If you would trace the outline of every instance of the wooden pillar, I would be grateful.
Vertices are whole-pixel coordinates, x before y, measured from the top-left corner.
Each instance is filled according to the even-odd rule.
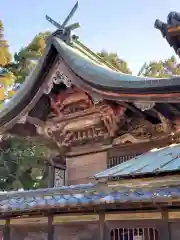
[[[54,232],[53,219],[53,214],[52,216],[48,216],[48,239],[46,240],[53,240],[54,236]],[[54,187],[54,183],[55,167],[53,166],[49,166],[48,186],[50,188]]]
[[[53,216],[54,215],[48,217],[48,239],[46,240],[53,240],[54,238],[54,231],[53,220]]]
[[[55,171],[55,167],[53,166],[49,166],[49,172],[48,176],[49,174],[48,179],[48,187],[50,188],[54,187],[54,181]]]
[[[7,219],[5,224],[4,233],[4,240],[10,240],[10,219]]]
[[[170,223],[169,225],[168,216],[168,210],[167,212],[166,210],[162,212],[162,222],[160,230],[160,240],[171,240]]]
[[[104,240],[105,238],[105,214],[103,213],[101,214],[99,214],[99,238],[100,240]]]

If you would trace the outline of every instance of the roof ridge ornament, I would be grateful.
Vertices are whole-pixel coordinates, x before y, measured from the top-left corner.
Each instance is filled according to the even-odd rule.
[[[46,16],[46,20],[48,21],[57,28],[59,28],[50,36],[55,36],[60,38],[62,40],[69,44],[70,44],[72,38],[71,37],[71,31],[76,29],[80,27],[79,23],[78,22],[71,24],[67,26],[67,24],[69,21],[73,16],[78,8],[78,0],[70,12],[67,16],[62,24],[60,24],[47,15]]]

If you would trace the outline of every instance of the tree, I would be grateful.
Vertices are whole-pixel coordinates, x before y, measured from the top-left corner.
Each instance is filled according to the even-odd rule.
[[[7,69],[12,72],[15,76],[16,78],[16,82],[22,83],[25,79],[28,74],[29,76],[29,74],[35,66],[36,65],[36,61],[43,55],[46,44],[46,38],[48,37],[50,33],[48,32],[43,32],[45,33],[40,33],[34,37],[30,44],[28,46],[21,48],[19,52],[14,54],[14,62],[13,62],[8,65],[7,64]]]
[[[148,64],[145,69],[143,75],[149,77],[153,77],[160,78],[169,77],[173,76],[180,75],[180,64],[178,64],[176,59],[173,55],[171,58],[161,61],[153,61]]]
[[[108,53],[107,51],[103,50],[99,53],[98,54],[99,56],[113,66],[118,70],[122,72],[122,73],[131,74],[131,72],[126,61],[123,60],[118,57],[117,53]]]
[[[43,55],[45,47],[46,47],[46,41],[47,37],[52,33],[49,32],[42,32],[40,33],[34,37],[30,44],[26,47],[26,50],[29,52],[31,52],[35,54],[35,57],[39,57]]]
[[[36,144],[36,145],[31,142],[9,137],[8,139],[2,141],[0,147],[0,190],[6,190],[29,189],[33,189],[41,187],[47,187],[48,183],[48,168],[45,162],[48,150],[47,147],[42,144]]]
[[[8,43],[5,39],[4,41],[4,29],[2,21],[0,19],[0,67],[2,68],[6,66],[6,65],[10,63],[11,59],[11,53],[10,55],[8,47]]]

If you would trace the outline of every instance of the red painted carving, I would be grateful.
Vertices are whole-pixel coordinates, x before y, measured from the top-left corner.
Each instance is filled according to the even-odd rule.
[[[51,118],[46,122],[44,126],[39,126],[39,133],[44,135],[49,138],[53,139],[58,145],[62,147],[83,144],[89,142],[101,140],[109,138],[114,137],[118,129],[120,121],[123,121],[125,113],[126,108],[119,105],[113,106],[108,104],[104,104],[100,103],[95,105],[91,99],[88,94],[78,89],[69,89],[55,96],[51,96],[51,106],[56,116]]]
[[[69,114],[74,112],[83,110],[93,105],[93,103],[89,96],[83,91],[80,90],[76,88],[77,89],[69,89],[55,96],[52,96],[51,99],[51,105],[54,112],[58,115],[62,113],[65,114]]]

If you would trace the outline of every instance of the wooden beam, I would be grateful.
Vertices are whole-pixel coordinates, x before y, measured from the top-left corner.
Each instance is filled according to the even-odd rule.
[[[163,137],[146,142],[142,143],[142,142],[134,144],[123,144],[109,147],[108,152],[108,157],[120,156],[129,155],[141,154],[150,150],[154,148],[157,148],[164,147],[171,144],[175,142],[169,134],[169,136],[165,135]]]
[[[99,216],[96,214],[85,214],[79,213],[81,214],[63,214],[54,216],[53,221],[54,226],[56,224],[61,224],[75,222],[73,223],[78,222],[90,222],[99,221]]]
[[[159,212],[134,212],[126,213],[117,212],[113,213],[109,213],[105,215],[105,221],[124,221],[139,220],[160,219],[161,219],[161,213]]]
[[[168,108],[169,106],[170,111],[172,111],[173,115],[178,116],[180,116],[180,112],[178,108],[172,104],[168,103],[167,104]]]
[[[120,104],[130,110],[135,113],[139,116],[146,119],[147,118],[146,114],[139,109],[135,107],[135,106],[130,103],[122,102],[120,102]]]
[[[17,225],[22,226],[20,225],[25,226],[25,225],[32,226],[43,225],[47,225],[48,221],[48,218],[46,217],[39,217],[33,216],[35,217],[29,216],[30,217],[25,217],[21,216],[23,217],[12,218],[10,221],[10,225]]]

